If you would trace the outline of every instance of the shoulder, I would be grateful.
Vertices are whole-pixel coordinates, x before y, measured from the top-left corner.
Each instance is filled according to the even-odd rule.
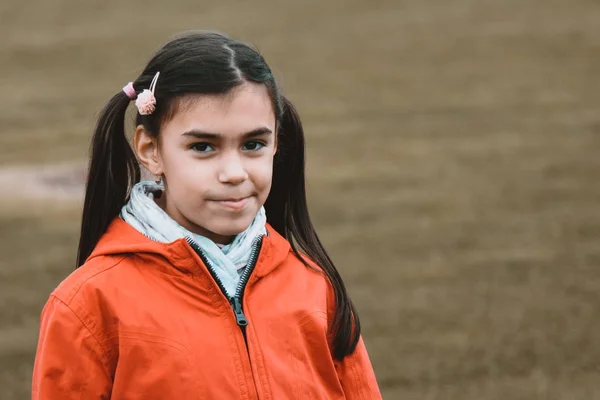
[[[290,269],[299,274],[306,275],[318,280],[326,278],[326,274],[321,265],[308,255],[300,251],[296,254],[291,248],[283,262],[284,268]]]
[[[291,250],[283,263],[282,268],[278,268],[281,281],[287,281],[291,286],[302,287],[316,295],[320,294],[324,296],[329,300],[333,291],[332,285],[328,275],[320,264],[308,255],[302,252],[296,254]]]
[[[57,286],[50,295],[41,312],[41,333],[47,334],[49,330],[58,329],[62,335],[71,335],[80,334],[86,337],[91,337],[99,343],[104,336],[103,320],[112,313],[111,308],[106,306],[105,296],[111,286],[115,287],[120,280],[117,272],[120,266],[126,265],[127,255],[116,257],[98,257],[89,261],[74,271]]]
[[[93,258],[67,276],[52,292],[51,296],[56,298],[69,307],[82,297],[86,297],[87,292],[98,290],[108,281],[113,281],[118,278],[120,272],[118,267],[126,265],[127,255],[121,255],[119,256],[104,256]]]
[[[293,257],[294,261],[289,261],[302,266],[303,274],[307,276],[310,283],[309,284],[315,287],[319,293],[323,295],[326,300],[328,312],[333,312],[336,301],[336,297],[331,277],[322,265],[310,256],[303,252],[299,252],[299,257],[292,252],[290,252],[290,257]]]

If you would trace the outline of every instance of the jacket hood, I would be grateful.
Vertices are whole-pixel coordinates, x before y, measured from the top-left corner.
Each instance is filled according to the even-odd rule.
[[[145,258],[163,259],[179,270],[185,273],[194,273],[199,267],[199,257],[184,238],[168,243],[156,242],[139,232],[118,216],[110,224],[91,254],[86,261],[86,263],[95,258],[103,256],[124,256],[132,254]],[[267,224],[267,235],[263,239],[259,257],[253,275],[260,277],[265,276],[285,261],[291,250],[290,243],[271,226]]]

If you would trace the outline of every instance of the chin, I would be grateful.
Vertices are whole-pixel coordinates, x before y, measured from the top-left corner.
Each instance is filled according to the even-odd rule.
[[[247,229],[253,221],[253,218],[245,219],[246,218],[238,220],[231,220],[223,221],[219,223],[213,225],[209,230],[214,233],[220,236],[235,236]]]

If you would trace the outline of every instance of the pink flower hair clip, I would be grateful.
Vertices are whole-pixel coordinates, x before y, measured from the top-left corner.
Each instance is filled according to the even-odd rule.
[[[154,77],[150,85],[149,89],[144,89],[137,97],[135,104],[138,109],[139,115],[148,115],[152,114],[155,110],[156,100],[154,93],[157,82],[160,72],[157,72]],[[133,100],[137,96],[132,82],[130,82],[122,89],[128,97]]]

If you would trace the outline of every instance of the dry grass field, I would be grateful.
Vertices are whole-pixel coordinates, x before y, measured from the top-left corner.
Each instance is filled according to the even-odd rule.
[[[57,165],[74,165],[76,177],[85,161],[95,115],[105,101],[136,75],[154,49],[175,32],[190,29],[215,29],[256,44],[276,72],[285,92],[300,109],[307,133],[310,206],[321,235],[343,275],[362,317],[366,342],[385,398],[404,400],[564,399],[569,400],[600,399],[600,140],[600,5],[594,0],[316,1],[147,1],[3,0],[0,4],[0,185],[0,400],[28,399],[39,313],[51,290],[74,268],[81,198],[76,178],[67,192],[51,192],[61,182],[51,176]]]

